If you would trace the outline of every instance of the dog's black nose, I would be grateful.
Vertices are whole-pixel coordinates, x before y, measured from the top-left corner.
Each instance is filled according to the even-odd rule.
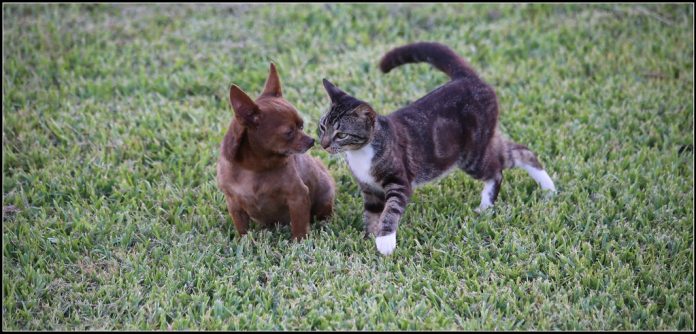
[[[310,146],[314,146],[315,143],[315,139],[313,138],[311,138],[311,141]]]

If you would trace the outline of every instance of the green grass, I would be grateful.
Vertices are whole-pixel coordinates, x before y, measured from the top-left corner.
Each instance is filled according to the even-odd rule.
[[[424,329],[693,330],[694,326],[693,15],[693,5],[499,5],[443,4],[436,5],[299,4],[293,5],[3,5],[2,134],[2,316],[3,330],[152,329]],[[255,96],[261,91],[271,60],[278,66],[286,98],[299,109],[314,136],[319,116],[329,105],[320,80],[326,78],[387,114],[446,82],[446,76],[424,64],[405,66],[383,76],[376,67],[380,56],[392,47],[419,40],[438,41],[452,46],[498,90],[503,133],[537,152],[560,191],[549,200],[522,170],[507,171],[495,210],[479,216],[472,211],[479,203],[482,184],[459,172],[416,191],[401,224],[395,254],[380,257],[373,242],[362,238],[361,197],[343,159],[315,149],[310,151],[328,166],[339,187],[333,220],[314,227],[307,241],[291,243],[289,229],[255,230],[242,239],[236,235],[214,176],[219,144],[232,117],[227,98],[232,82]]]

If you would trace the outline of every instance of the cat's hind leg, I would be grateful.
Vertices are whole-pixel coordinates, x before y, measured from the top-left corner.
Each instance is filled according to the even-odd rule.
[[[503,178],[502,171],[505,167],[501,158],[501,154],[503,145],[492,145],[493,149],[481,156],[478,161],[470,159],[465,159],[459,162],[459,168],[474,178],[484,182],[484,186],[481,195],[481,201],[479,206],[473,211],[480,213],[493,206],[498,196]],[[498,143],[502,143],[500,140]]]
[[[484,181],[484,187],[481,193],[481,202],[478,208],[475,209],[475,212],[480,213],[492,206],[497,198],[500,188],[502,181],[502,173],[499,172],[493,177]]]
[[[523,145],[512,142],[507,142],[506,148],[505,165],[506,168],[521,167],[540,185],[542,189],[550,191],[552,193],[556,191],[554,183],[539,161],[534,153],[525,146]]]

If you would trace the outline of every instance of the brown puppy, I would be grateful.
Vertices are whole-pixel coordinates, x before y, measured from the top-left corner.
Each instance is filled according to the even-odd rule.
[[[262,226],[268,226],[277,223],[285,224],[290,223],[293,240],[301,239],[308,234],[310,219],[324,220],[331,215],[335,196],[335,183],[322,163],[305,152],[314,145],[314,139],[303,133],[303,121],[294,107],[282,97],[281,84],[275,67],[272,63],[263,93],[254,101],[236,85],[232,85],[230,92],[230,102],[235,114],[221,145],[221,152],[217,167],[218,186],[225,194],[228,210],[240,235],[246,234],[251,218]]]

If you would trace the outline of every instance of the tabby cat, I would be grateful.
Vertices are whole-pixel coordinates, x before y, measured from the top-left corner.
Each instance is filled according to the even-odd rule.
[[[401,217],[415,187],[444,175],[457,167],[484,183],[478,212],[492,206],[497,197],[502,180],[502,169],[521,167],[546,190],[555,191],[554,184],[533,152],[525,146],[505,139],[498,130],[498,102],[493,88],[483,81],[471,67],[449,47],[439,43],[421,42],[394,48],[381,59],[380,70],[385,73],[402,64],[427,62],[448,75],[451,80],[413,103],[386,116],[379,116],[369,104],[347,94],[324,78],[323,83],[331,101],[331,108],[320,118],[319,129],[320,144],[331,154],[344,152],[348,164],[360,186],[364,201],[365,236],[374,234],[378,251],[385,256],[392,253],[396,246],[396,231]]]

